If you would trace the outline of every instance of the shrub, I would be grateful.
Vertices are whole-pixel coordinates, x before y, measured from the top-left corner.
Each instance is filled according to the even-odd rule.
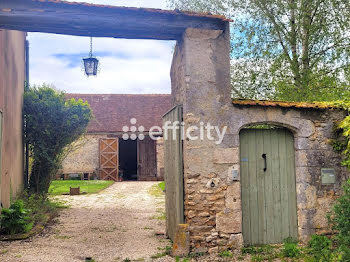
[[[62,208],[64,207],[61,203],[57,202],[53,202],[44,196],[40,194],[33,194],[29,195],[26,191],[21,195],[21,199],[23,200],[25,208],[29,210],[29,214],[31,222],[35,225],[38,224],[44,224],[48,221],[50,217],[52,217],[56,216],[58,212],[57,211],[58,208]]]
[[[290,238],[286,238],[288,239],[284,240],[282,252],[284,257],[299,257],[300,255],[300,250],[298,247],[298,243],[292,239]]]
[[[28,232],[32,227],[33,225],[34,224],[30,222],[30,217],[28,216],[29,210],[28,210],[24,208],[24,204],[22,200],[17,200],[9,207],[11,208],[4,208],[1,210],[0,221],[1,226],[1,230],[4,234],[8,234],[12,235],[15,234]]]
[[[328,217],[333,230],[336,232],[335,237],[339,250],[342,254],[342,261],[350,261],[350,178],[343,187],[343,194],[337,199],[332,212]]]
[[[332,243],[330,239],[325,236],[316,235],[312,235],[312,236],[308,244],[309,248],[309,252],[313,257],[315,261],[320,262],[328,262],[332,261]]]
[[[29,145],[30,155],[33,161],[31,168],[29,186],[31,191],[36,193],[47,194],[50,183],[60,165],[65,153],[66,146],[69,145],[83,134],[92,116],[91,110],[87,102],[83,102],[80,98],[77,102],[75,99],[66,100],[64,93],[56,90],[48,86],[44,85],[40,87],[33,87],[26,91],[24,95],[24,103],[23,107],[25,124],[24,129],[25,142]]]

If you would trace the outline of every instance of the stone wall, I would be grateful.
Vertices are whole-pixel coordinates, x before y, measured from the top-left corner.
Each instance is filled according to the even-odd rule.
[[[294,135],[296,155],[296,182],[298,221],[298,231],[300,240],[306,240],[312,233],[327,230],[325,216],[340,188],[340,183],[350,176],[340,164],[341,156],[335,153],[328,142],[332,137],[332,130],[334,121],[344,118],[344,112],[337,110],[325,110],[254,106],[250,107],[238,107],[233,105],[230,98],[229,45],[229,30],[224,31],[188,29],[181,40],[177,42],[171,71],[173,104],[183,104],[185,129],[192,125],[200,126],[201,122],[208,123],[221,129],[227,126],[227,131],[222,143],[218,144],[206,137],[202,140],[193,140],[185,139],[183,143],[184,161],[185,220],[189,226],[191,247],[193,252],[217,252],[219,248],[240,247],[243,243],[242,230],[241,189],[240,182],[232,180],[232,169],[239,170],[239,133],[242,128],[250,124],[259,123],[270,123],[284,126],[290,129]],[[320,184],[320,167],[331,167],[336,169],[336,184],[325,186]],[[197,131],[193,131],[192,135],[199,135]]]
[[[22,130],[22,103],[25,80],[25,40],[26,36],[25,32],[6,30],[0,30],[0,111],[3,117],[2,122],[2,148],[0,148],[0,202],[3,207],[8,207],[10,202],[23,187],[23,153]]]
[[[98,172],[99,166],[99,139],[108,137],[105,135],[95,135],[87,134],[82,138],[78,141],[77,141],[71,146],[71,150],[67,156],[63,161],[62,166],[60,173],[64,174],[77,173],[89,173]]]

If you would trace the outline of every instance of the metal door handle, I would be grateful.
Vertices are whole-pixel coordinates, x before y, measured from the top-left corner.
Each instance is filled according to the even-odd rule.
[[[263,169],[265,173],[267,169],[267,159],[266,161],[267,157],[265,153],[263,154],[262,155],[263,159],[264,157],[264,169]]]

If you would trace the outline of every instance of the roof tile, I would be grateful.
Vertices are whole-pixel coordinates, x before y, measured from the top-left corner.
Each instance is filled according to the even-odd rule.
[[[162,126],[162,117],[171,107],[171,95],[165,94],[151,94],[143,95],[121,94],[66,94],[67,98],[81,99],[89,103],[93,112],[94,118],[87,127],[87,132],[92,133],[106,133],[123,132],[123,126],[132,126],[129,119],[134,118],[137,120],[135,127],[144,126],[146,133],[153,126]]]

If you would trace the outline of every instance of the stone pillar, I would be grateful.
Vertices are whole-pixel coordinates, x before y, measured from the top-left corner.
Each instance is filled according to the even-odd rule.
[[[186,222],[189,226],[191,246],[194,251],[201,252],[205,251],[214,252],[218,250],[218,246],[226,247],[230,246],[238,246],[242,245],[241,225],[240,182],[233,182],[230,178],[233,169],[238,169],[238,145],[233,146],[233,142],[227,142],[227,138],[219,142],[219,138],[215,130],[211,130],[212,140],[206,135],[208,130],[207,123],[218,128],[221,133],[227,124],[227,112],[231,105],[230,68],[230,37],[228,23],[226,30],[207,30],[188,28],[184,34],[183,39],[177,43],[171,72],[173,101],[174,104],[183,104],[185,130],[192,126],[199,128],[192,131],[190,135],[201,137],[198,139],[192,140],[187,137],[184,141],[184,179],[185,201],[185,216]],[[204,133],[202,138],[199,129],[203,127]]]

